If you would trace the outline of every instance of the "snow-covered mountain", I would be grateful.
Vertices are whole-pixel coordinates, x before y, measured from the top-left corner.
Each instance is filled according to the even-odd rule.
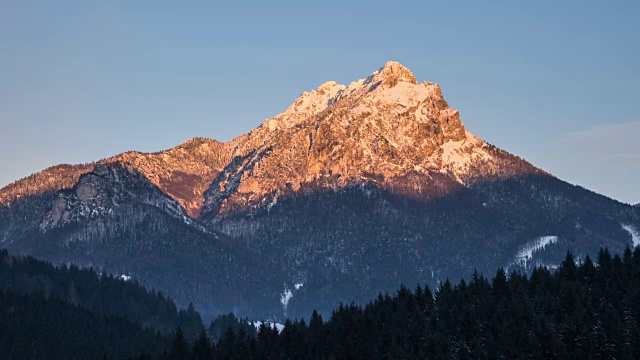
[[[479,139],[465,128],[458,112],[449,107],[437,83],[418,83],[413,74],[399,63],[389,62],[368,77],[344,86],[331,81],[301,95],[288,109],[249,132],[225,143],[196,137],[174,148],[152,154],[129,152],[91,164],[56,166],[0,189],[0,246],[60,262],[72,261],[97,266],[118,274],[126,273],[183,301],[192,301],[207,312],[234,310],[256,316],[268,317],[308,315],[310,309],[329,310],[341,301],[366,301],[382,291],[396,288],[399,283],[433,285],[447,277],[467,277],[475,269],[491,273],[496,267],[529,268],[538,264],[556,265],[569,248],[580,258],[604,245],[616,252],[635,242],[634,231],[640,228],[640,210],[564,182],[526,162]]]
[[[365,184],[375,186],[393,193],[423,200],[443,196],[486,178],[531,175],[546,175],[543,171],[484,142],[466,130],[460,120],[459,113],[448,106],[438,85],[428,82],[418,84],[410,70],[395,62],[390,62],[370,76],[346,86],[327,81],[315,91],[304,93],[284,112],[252,131],[227,143],[234,160],[215,181],[205,194],[205,204],[201,214],[205,219],[258,207],[272,202],[275,198],[306,191],[352,187]]]

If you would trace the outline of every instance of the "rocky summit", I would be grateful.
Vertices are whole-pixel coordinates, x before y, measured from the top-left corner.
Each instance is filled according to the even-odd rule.
[[[457,280],[471,276],[474,271],[490,273],[498,266],[527,272],[535,266],[555,267],[569,249],[580,259],[605,246],[615,253],[639,242],[640,209],[565,182],[519,158],[481,140],[466,129],[458,113],[445,100],[438,83],[418,82],[410,70],[396,62],[389,62],[369,76],[344,86],[330,81],[296,99],[285,111],[249,132],[225,143],[206,138],[194,138],[172,149],[154,153],[128,152],[90,164],[54,166],[0,189],[0,247],[60,263],[72,262],[119,275],[124,274],[174,297],[180,304],[191,302],[210,315],[229,311],[264,319],[307,316],[313,308],[325,313],[341,302],[365,302],[382,292],[397,288],[399,284],[436,286],[447,278]]]

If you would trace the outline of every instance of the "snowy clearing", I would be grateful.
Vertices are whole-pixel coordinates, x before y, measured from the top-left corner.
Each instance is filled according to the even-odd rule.
[[[514,263],[520,263],[524,262],[524,265],[526,268],[528,260],[532,258],[534,253],[538,251],[543,249],[550,244],[555,244],[558,240],[558,236],[543,236],[535,240],[524,245],[516,255]]]
[[[284,329],[284,325],[279,323],[269,322],[265,322],[265,326],[266,325],[271,328],[275,328],[280,332]],[[263,322],[259,321],[254,321],[249,323],[254,326],[258,331]]]

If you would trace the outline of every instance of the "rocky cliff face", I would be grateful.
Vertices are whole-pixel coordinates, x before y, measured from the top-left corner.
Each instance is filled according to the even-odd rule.
[[[155,153],[128,152],[97,162],[104,165],[122,163],[132,167],[176,202],[193,218],[210,217],[236,209],[267,204],[282,194],[294,193],[301,189],[342,187],[368,183],[417,198],[439,197],[460,186],[467,186],[485,177],[544,174],[541,170],[482,141],[464,128],[457,110],[451,109],[445,100],[439,86],[430,82],[418,83],[410,71],[397,62],[389,62],[368,77],[345,86],[332,82],[325,83],[316,90],[304,93],[284,112],[250,132],[226,143],[204,138],[193,139],[172,149]],[[7,205],[22,197],[68,188],[76,183],[80,175],[92,171],[94,164],[77,166],[61,165],[17,182],[0,191],[0,203]],[[421,183],[403,184],[402,179],[424,179]]]
[[[467,131],[461,123],[459,113],[448,106],[438,85],[428,82],[418,84],[411,72],[398,63],[390,62],[369,77],[345,86],[330,82],[324,84],[315,91],[305,93],[282,113],[251,132],[231,141],[234,162],[224,170],[205,194],[204,217],[208,219],[228,213],[271,203],[276,198],[306,191],[371,184],[397,194],[423,200],[446,195],[483,178],[540,174],[544,172],[517,158],[494,148]]]
[[[75,165],[69,165],[65,164],[54,166],[49,168],[8,185],[0,190],[0,205],[5,207],[28,197],[69,188],[76,184],[81,175],[88,172],[93,168],[93,164]]]
[[[150,154],[135,152],[128,152],[100,162],[106,164],[121,162],[134,168],[167,195],[174,200],[192,217],[198,218],[202,209],[204,202],[203,194],[220,172],[230,161],[230,148],[223,143],[213,140],[204,138],[194,138],[172,149]]]
[[[148,284],[165,290],[180,302],[194,301],[200,308],[213,313],[232,309],[259,317],[304,316],[313,308],[332,309],[338,302],[365,301],[382,291],[396,288],[402,282],[436,284],[447,276],[457,278],[469,275],[475,269],[489,273],[499,266],[528,269],[537,264],[555,265],[569,248],[579,256],[595,253],[601,245],[618,252],[634,243],[640,224],[638,208],[625,205],[561,181],[521,159],[484,142],[466,130],[457,111],[448,106],[438,84],[417,81],[411,72],[400,64],[391,61],[372,74],[347,86],[328,81],[313,91],[303,93],[289,108],[250,132],[225,143],[203,138],[193,139],[174,148],[151,154],[129,152],[90,164],[76,166],[60,165],[23,179],[0,190],[0,246],[61,262],[74,261],[132,275]]]

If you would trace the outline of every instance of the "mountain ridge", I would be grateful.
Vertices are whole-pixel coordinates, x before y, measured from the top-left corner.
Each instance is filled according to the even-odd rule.
[[[399,63],[391,61],[368,77],[352,82],[348,87],[331,81],[323,83],[317,90],[305,92],[280,114],[266,121],[256,129],[225,142],[207,138],[192,138],[172,148],[156,152],[145,153],[136,151],[129,151],[88,164],[71,166],[63,165],[55,166],[15,182],[0,190],[0,204],[7,205],[20,197],[46,191],[56,191],[70,187],[82,173],[89,172],[92,167],[98,164],[107,164],[119,162],[131,164],[152,183],[180,204],[190,217],[199,218],[204,212],[214,212],[214,209],[204,209],[206,200],[201,199],[207,190],[214,192],[210,187],[218,175],[233,162],[234,157],[246,157],[259,149],[263,151],[273,145],[274,137],[283,136],[280,131],[302,126],[315,116],[340,102],[348,102],[348,107],[374,91],[385,94],[384,90],[398,86],[403,88],[391,94],[391,100],[378,96],[371,99],[378,103],[400,103],[402,108],[420,106],[420,101],[412,101],[417,98],[430,103],[422,109],[428,113],[427,117],[441,117],[443,133],[452,143],[442,143],[442,159],[445,165],[453,166],[457,165],[466,166],[457,146],[465,145],[469,148],[491,146],[468,132],[460,121],[458,110],[452,110],[445,101],[438,84],[428,82],[418,83],[412,73]],[[398,140],[407,142],[405,137],[380,136],[383,131],[377,131],[373,140],[379,143],[374,149],[360,149],[361,153],[370,150],[386,151],[395,156],[399,148]],[[29,186],[23,191],[19,189],[24,182],[35,181],[43,177],[53,178],[49,173],[56,171],[61,166],[61,170],[72,172],[70,179],[63,179],[59,186],[52,184],[41,187]],[[432,135],[443,137],[437,131],[433,135],[426,126],[412,129],[425,137]],[[309,164],[309,172],[319,172],[324,164]],[[309,153],[313,146],[313,134],[309,134]],[[398,129],[381,129],[392,135]],[[282,183],[275,190],[272,183],[269,191],[282,190]],[[356,115],[365,110],[358,107],[353,111]],[[333,163],[330,172],[340,172]],[[316,121],[316,131],[323,124]],[[326,132],[333,132],[332,128],[322,128]],[[249,183],[245,186],[249,188],[257,186]],[[368,102],[364,108],[373,108]],[[431,152],[438,149],[432,146]],[[452,144],[459,141],[463,143]]]

